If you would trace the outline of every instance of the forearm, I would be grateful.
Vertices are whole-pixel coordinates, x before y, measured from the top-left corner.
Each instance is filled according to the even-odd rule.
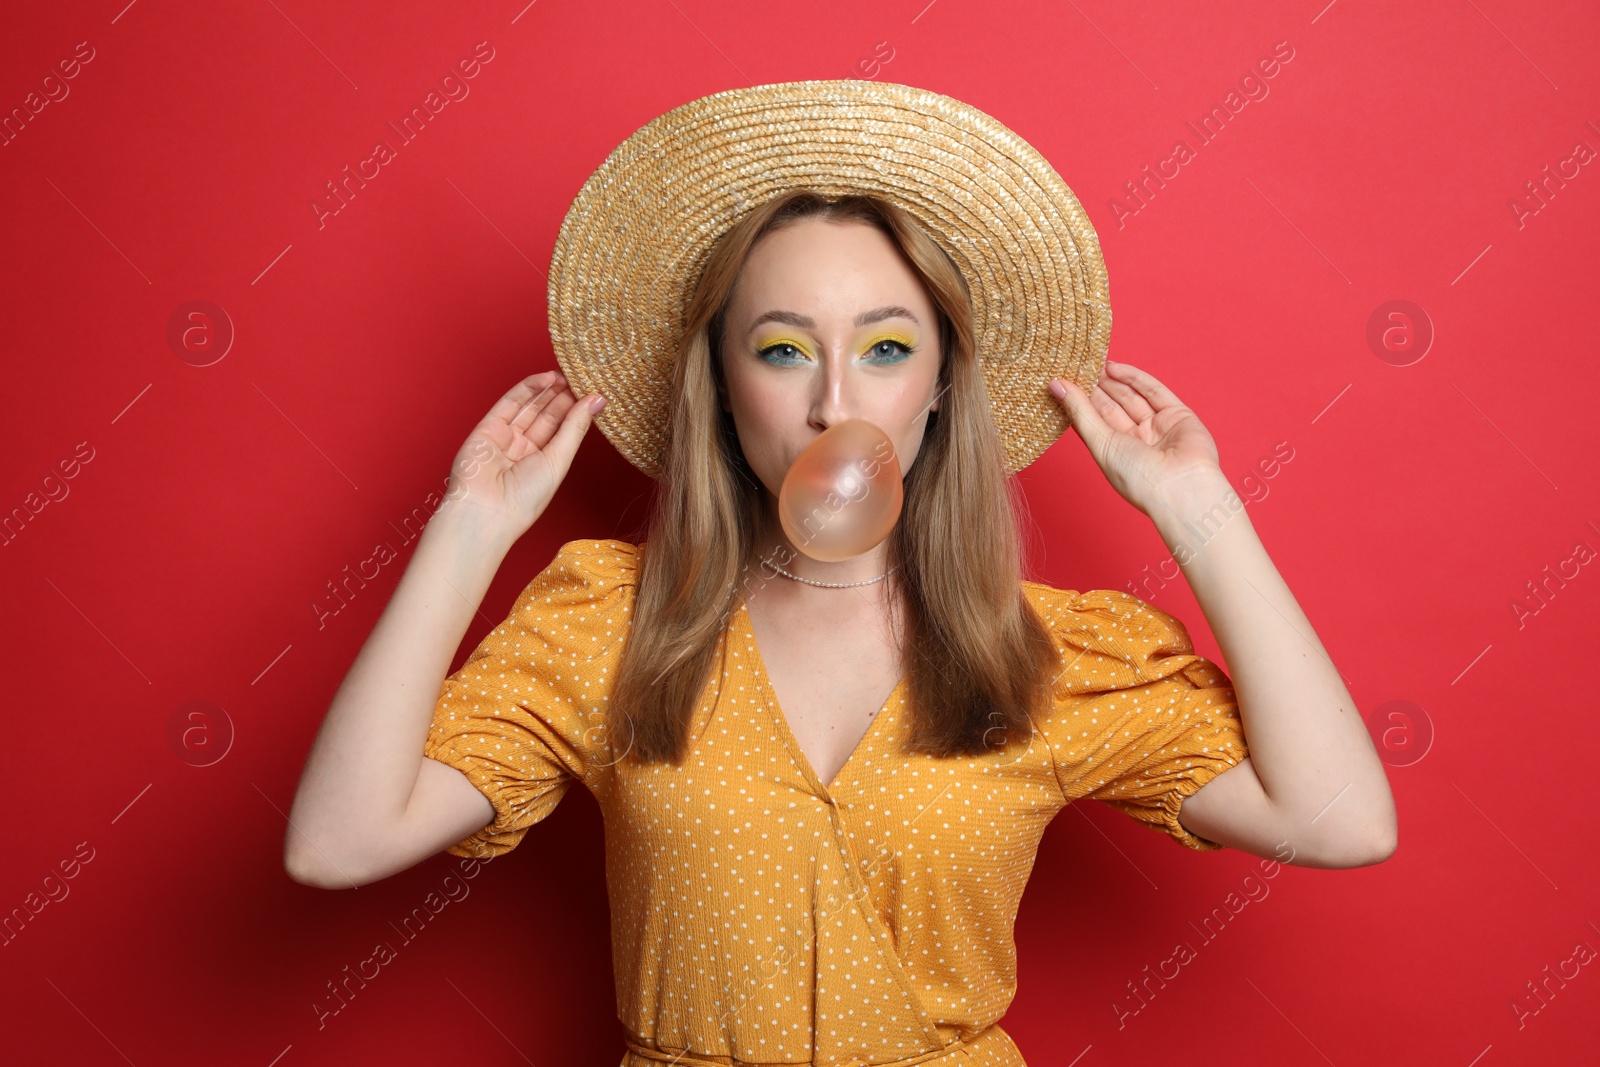
[[[285,852],[291,863],[325,870],[332,865],[359,868],[367,851],[381,847],[384,828],[398,825],[415,785],[433,709],[451,661],[513,539],[455,501],[447,501],[431,518],[392,596],[335,695],[309,754],[289,817]]]
[[[1168,492],[1149,514],[1187,579],[1218,642],[1237,696],[1252,766],[1288,840],[1332,852],[1392,836],[1395,812],[1385,773],[1354,700],[1311,625],[1261,543],[1241,500],[1219,470]]]

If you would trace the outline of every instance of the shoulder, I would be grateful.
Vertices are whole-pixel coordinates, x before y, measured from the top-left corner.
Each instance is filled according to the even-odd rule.
[[[582,539],[565,542],[559,549],[548,570],[559,569],[599,582],[634,582],[642,546],[614,539]]]
[[[1133,594],[1109,589],[1081,591],[1057,588],[1037,582],[1022,581],[1022,588],[1046,624],[1067,633],[1132,637],[1139,634],[1153,635],[1188,643],[1188,632],[1178,619]]]
[[[1187,630],[1180,620],[1134,595],[1108,588],[1080,591],[1056,588],[1042,583],[1022,581],[1023,592],[1050,633],[1063,660],[1063,672],[1111,678],[1125,686],[1164,677],[1188,662],[1193,655],[1193,643]]]
[[[644,546],[613,539],[581,539],[563,543],[549,564],[526,585],[518,599],[518,609],[538,613],[582,607],[627,610],[636,586],[640,550]]]

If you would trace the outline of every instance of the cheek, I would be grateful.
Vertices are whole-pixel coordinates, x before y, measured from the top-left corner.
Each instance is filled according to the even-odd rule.
[[[938,370],[936,366],[932,371],[920,376],[914,384],[909,384],[898,406],[902,424],[920,432],[942,398],[939,392]]]
[[[729,379],[729,402],[740,423],[747,428],[766,427],[776,428],[790,424],[799,409],[801,421],[805,420],[803,410],[797,407],[798,401],[791,390],[787,390],[770,376],[755,374],[744,374]]]
[[[903,428],[897,444],[903,471],[908,471],[925,442],[929,420],[935,417],[935,410],[930,405],[939,388],[936,369],[929,377],[914,387],[907,390],[897,408],[897,424]]]
[[[746,459],[761,480],[775,492],[786,472],[785,461],[787,451],[784,439],[787,427],[805,426],[805,411],[796,407],[796,398],[757,374],[740,375],[736,372],[728,377],[728,400],[730,413]]]
[[[902,447],[902,455],[908,457],[914,456],[919,451],[926,440],[927,424],[925,420],[914,420],[908,427],[904,434]]]

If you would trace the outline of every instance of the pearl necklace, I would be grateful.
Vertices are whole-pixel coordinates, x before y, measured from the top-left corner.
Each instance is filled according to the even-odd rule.
[[[875,583],[882,580],[897,569],[897,565],[878,577],[869,580],[847,583],[828,583],[811,580],[792,574],[777,564],[770,564],[780,573],[794,580],[821,587],[838,588],[858,586]]]

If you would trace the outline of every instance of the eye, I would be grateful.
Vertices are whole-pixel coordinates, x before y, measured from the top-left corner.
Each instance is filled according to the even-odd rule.
[[[776,342],[760,349],[757,354],[762,358],[770,362],[785,363],[803,359],[803,355],[797,356],[781,353],[780,350],[789,350],[792,354],[799,351],[793,344],[786,342]]]
[[[908,357],[915,349],[897,340],[886,339],[876,343],[871,351],[878,355],[877,361],[884,363],[898,362]],[[889,346],[888,351],[884,351],[885,346]]]

